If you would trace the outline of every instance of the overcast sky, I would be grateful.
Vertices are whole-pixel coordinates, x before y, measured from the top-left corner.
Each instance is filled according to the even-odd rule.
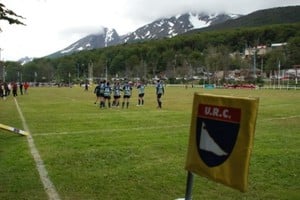
[[[26,56],[31,57],[42,57],[60,50],[66,47],[87,35],[101,32],[102,27],[113,28],[121,35],[130,32],[159,18],[166,17],[189,11],[225,12],[235,14],[248,14],[257,10],[282,6],[296,5],[300,5],[300,0],[0,0],[7,8],[24,17],[24,22],[27,26],[17,25],[8,25],[7,21],[0,20],[0,26],[2,30],[0,36],[1,60],[17,60]]]

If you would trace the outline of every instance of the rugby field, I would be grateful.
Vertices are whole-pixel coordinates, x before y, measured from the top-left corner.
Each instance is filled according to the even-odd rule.
[[[29,88],[29,95],[20,95],[15,99],[11,96],[4,100],[0,100],[0,123],[29,131],[31,136],[22,136],[0,129],[0,199],[24,199],[37,200],[46,199],[53,194],[55,198],[73,200],[99,199],[104,200],[176,199],[184,197],[186,182],[186,173],[184,169],[189,132],[193,96],[194,92],[259,97],[260,101],[253,151],[251,156],[248,192],[242,193],[202,177],[194,176],[193,199],[220,199],[224,200],[257,199],[300,199],[300,91],[290,90],[213,89],[189,88],[168,86],[162,99],[164,107],[160,110],[156,108],[155,87],[147,86],[144,106],[137,106],[137,92],[135,87],[129,108],[125,109],[120,108],[102,109],[94,104],[95,96],[91,88],[87,91],[80,87],[66,88],[49,87]],[[39,172],[46,173],[45,177],[40,178]],[[44,189],[43,181],[46,182],[47,189]]]

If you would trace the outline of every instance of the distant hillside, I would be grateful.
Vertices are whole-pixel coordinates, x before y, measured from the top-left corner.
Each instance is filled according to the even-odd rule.
[[[220,30],[236,28],[249,27],[256,27],[268,25],[279,24],[293,23],[300,22],[300,6],[291,6],[289,7],[283,7],[261,10],[257,11],[245,16],[236,19],[228,20],[222,23],[209,26],[209,27],[199,29],[195,29],[191,31],[187,33],[192,33],[201,31],[205,31]]]

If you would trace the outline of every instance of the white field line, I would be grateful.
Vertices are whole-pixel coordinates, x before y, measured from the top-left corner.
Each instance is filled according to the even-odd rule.
[[[48,176],[48,173],[46,169],[43,161],[34,143],[34,141],[31,135],[29,134],[30,135],[26,136],[30,150],[36,164],[36,167],[39,173],[41,181],[42,181],[44,188],[44,189],[47,194],[49,198],[49,200],[60,200],[59,194],[57,192],[55,187]],[[20,117],[22,121],[23,126],[26,131],[30,132],[22,112],[20,108],[16,99],[17,98],[14,98],[17,109]]]
[[[56,135],[60,135],[77,134],[81,134],[86,133],[84,134],[91,133],[106,133],[128,131],[132,131],[149,130],[151,129],[154,130],[164,129],[173,130],[177,128],[188,127],[190,126],[188,125],[181,124],[183,125],[173,126],[162,126],[144,127],[127,128],[121,129],[106,129],[98,130],[92,129],[94,130],[89,130],[66,132],[57,132],[41,133],[33,135],[35,136],[41,136]]]
[[[272,118],[268,118],[261,121],[266,121],[281,120],[286,120],[300,117],[300,115],[295,115],[293,116],[280,117]]]

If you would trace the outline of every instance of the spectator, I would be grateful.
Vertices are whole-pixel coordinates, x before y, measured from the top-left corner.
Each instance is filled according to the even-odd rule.
[[[20,81],[19,86],[20,94],[23,95],[23,83],[21,82]]]
[[[24,85],[25,93],[26,95],[29,87],[29,86],[28,82],[25,82]]]
[[[16,83],[14,81],[12,84],[12,88],[13,96],[16,97],[17,95],[17,91],[18,87]]]

